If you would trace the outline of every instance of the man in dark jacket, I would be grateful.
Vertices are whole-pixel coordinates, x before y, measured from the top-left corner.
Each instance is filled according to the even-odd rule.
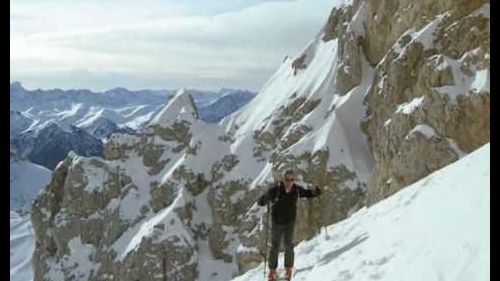
[[[314,191],[303,188],[295,183],[296,178],[295,171],[288,170],[284,173],[283,180],[271,188],[262,196],[258,200],[258,205],[265,206],[269,203],[271,207],[272,213],[271,242],[271,247],[269,251],[269,280],[274,281],[276,278],[276,271],[278,260],[279,247],[283,236],[285,250],[285,264],[287,279],[290,280],[293,272],[294,257],[293,242],[294,227],[296,218],[296,202],[299,197],[312,198],[321,194],[320,190],[317,186]]]

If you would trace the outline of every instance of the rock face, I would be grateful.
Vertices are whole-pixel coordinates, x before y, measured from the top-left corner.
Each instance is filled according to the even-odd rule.
[[[342,66],[334,75],[339,90],[342,95],[359,83],[361,75],[360,60],[364,57],[374,69],[373,82],[365,98],[367,109],[366,119],[362,126],[370,141],[370,147],[374,158],[373,175],[368,188],[367,199],[369,204],[374,203],[485,144],[489,141],[490,115],[489,65],[490,39],[489,1],[411,1],[377,0],[373,1],[354,1],[350,5],[334,8],[325,27],[323,41],[340,39],[339,57]]]
[[[455,160],[489,140],[489,3],[482,1],[394,1],[353,1],[334,8],[323,30],[305,50],[294,58],[287,58],[258,94],[245,107],[216,124],[200,123],[191,95],[184,91],[178,92],[149,122],[143,133],[137,135],[113,134],[104,149],[104,158],[70,155],[56,169],[51,182],[34,203],[32,216],[37,242],[34,256],[35,280],[227,280],[257,265],[265,254],[264,235],[265,210],[256,206],[255,201],[286,169],[293,168],[299,173],[299,183],[307,187],[318,185],[323,191],[322,199],[300,200],[296,229],[296,241],[312,238],[323,226],[343,219],[362,206],[378,201],[406,185]]]
[[[367,18],[366,27],[380,30],[385,36],[376,36],[368,31],[364,41],[367,58],[376,66],[375,80],[365,100],[371,110],[367,122],[368,132],[375,161],[374,174],[368,193],[369,202],[373,203],[388,196],[432,172],[458,159],[465,153],[471,152],[489,141],[490,115],[489,64],[490,38],[489,1],[368,1],[366,5],[367,14],[376,16]]]

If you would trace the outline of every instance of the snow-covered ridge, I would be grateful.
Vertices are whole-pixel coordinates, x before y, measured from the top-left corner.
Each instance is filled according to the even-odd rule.
[[[413,281],[464,280],[486,281],[490,279],[490,145],[489,143],[460,160],[431,174],[399,192],[369,208],[363,208],[344,221],[324,228],[320,234],[312,239],[301,243],[296,247],[295,280],[307,281],[328,280],[344,280],[361,281],[374,280],[395,281],[400,280]],[[259,266],[232,281],[255,281],[263,279],[263,263]],[[283,255],[278,263],[282,265]]]
[[[165,107],[148,123],[148,126],[153,126],[157,125],[165,128],[171,126],[175,122],[179,120],[194,121],[197,117],[197,113],[192,96],[187,93],[183,88],[175,94],[169,101]]]

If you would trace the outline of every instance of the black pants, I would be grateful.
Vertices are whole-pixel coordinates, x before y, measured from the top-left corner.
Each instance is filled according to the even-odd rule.
[[[271,232],[271,240],[272,244],[269,253],[269,269],[276,269],[278,264],[278,259],[279,249],[281,242],[282,237],[285,248],[285,268],[293,267],[294,261],[294,247],[293,242],[294,226],[294,222],[286,224],[277,224],[273,222]]]

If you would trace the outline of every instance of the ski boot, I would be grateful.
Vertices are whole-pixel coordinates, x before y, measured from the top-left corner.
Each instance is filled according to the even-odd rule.
[[[287,281],[291,281],[293,274],[293,268],[289,267],[290,268],[286,268],[285,280]]]
[[[276,269],[270,269],[268,276],[268,281],[276,281],[277,273]]]

